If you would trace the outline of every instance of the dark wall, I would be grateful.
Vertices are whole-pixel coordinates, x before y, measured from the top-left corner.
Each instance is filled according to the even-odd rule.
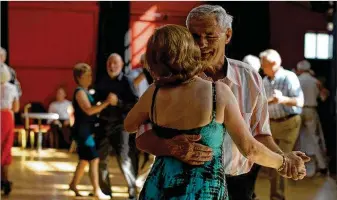
[[[9,54],[8,47],[8,2],[1,1],[0,3],[1,7],[1,47],[5,48],[6,49],[8,54]],[[9,59],[8,58],[6,62],[9,63]]]
[[[96,77],[96,81],[99,77],[107,75],[106,68],[106,63],[108,56],[112,53],[119,53],[124,59],[125,53],[125,49],[128,47],[125,47],[125,36],[129,30],[130,8],[130,2],[99,2],[100,7],[99,16],[98,42],[97,51],[97,60]]]
[[[270,41],[269,12],[269,2],[208,2],[216,5],[221,5],[229,14],[233,16],[233,35],[232,39],[230,43],[226,49],[226,55],[231,58],[242,60],[244,56],[248,54],[252,54],[258,56],[260,52],[264,50],[270,46],[269,41]]]

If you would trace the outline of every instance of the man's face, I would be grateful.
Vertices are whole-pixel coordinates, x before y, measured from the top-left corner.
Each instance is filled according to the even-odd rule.
[[[116,56],[112,56],[110,59],[110,61],[108,65],[107,66],[107,72],[110,77],[113,78],[117,77],[121,72],[121,71],[123,67],[123,62],[121,58],[122,57]]]
[[[57,91],[56,96],[56,100],[59,101],[63,101],[65,99],[66,95],[66,93],[64,89],[63,88],[59,88]]]
[[[273,76],[274,74],[273,68],[275,64],[275,62],[270,61],[267,59],[263,57],[261,59],[261,68],[262,68],[264,73],[268,76]]]
[[[225,46],[229,43],[232,34],[232,30],[228,29],[224,32],[221,28],[216,19],[214,15],[208,16],[203,16],[199,18],[192,18],[189,22],[189,30],[193,36],[196,43],[200,48],[203,60],[206,61],[210,61],[211,63],[220,61],[218,59],[223,59],[225,54]]]
[[[6,59],[6,55],[2,54],[0,54],[0,61],[1,63],[5,63]]]

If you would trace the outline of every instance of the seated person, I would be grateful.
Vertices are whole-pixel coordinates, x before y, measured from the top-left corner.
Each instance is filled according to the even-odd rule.
[[[51,148],[52,147],[69,148],[70,142],[70,138],[71,116],[73,112],[72,102],[66,99],[66,94],[65,89],[61,87],[57,89],[56,94],[56,101],[52,102],[49,107],[48,112],[51,113],[56,113],[60,116],[58,120],[50,120],[47,122],[51,124],[51,130],[52,134],[51,134],[49,139]]]

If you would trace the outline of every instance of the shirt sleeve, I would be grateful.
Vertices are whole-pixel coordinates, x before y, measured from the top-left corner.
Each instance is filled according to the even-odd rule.
[[[54,103],[53,101],[49,106],[48,111],[48,113],[54,113],[55,111],[55,110],[54,106],[55,108]],[[54,120],[49,119],[48,121],[47,119],[47,123],[49,124]]]
[[[147,123],[145,124],[144,124],[140,126],[136,135],[136,139],[137,138],[143,134],[144,133],[152,129],[152,125],[151,123]]]
[[[297,106],[302,107],[304,103],[304,96],[298,77],[292,72],[291,71],[287,77],[288,89],[289,92],[288,97],[291,97],[296,98],[297,102]]]
[[[271,135],[270,125],[269,120],[268,103],[266,94],[263,82],[259,74],[258,77],[258,85],[260,88],[260,93],[259,93],[257,98],[255,107],[252,114],[251,123],[251,130],[254,137],[260,135]]]
[[[19,98],[22,94],[21,85],[17,78],[16,73],[14,69],[8,66],[7,66],[10,72],[11,76],[11,80],[9,82],[16,86],[18,96]]]
[[[14,101],[15,100],[19,100],[19,93],[17,87],[13,84],[10,85],[14,87],[11,87],[11,93]]]

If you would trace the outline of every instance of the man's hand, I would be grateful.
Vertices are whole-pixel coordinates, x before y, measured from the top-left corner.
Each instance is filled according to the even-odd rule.
[[[63,123],[64,126],[70,126],[70,120],[65,120]]]
[[[167,143],[169,150],[170,148],[170,155],[176,158],[181,161],[191,165],[201,165],[208,161],[212,160],[212,149],[206,146],[197,143],[195,143],[201,139],[201,135],[178,135],[180,136],[176,136],[171,139],[166,140],[166,145]]]
[[[62,123],[58,120],[54,120],[52,123],[55,125],[60,126],[58,127],[62,127]]]
[[[116,94],[112,93],[109,93],[108,98],[107,96],[107,101],[111,104],[109,105],[116,106],[118,102],[118,98]]]
[[[297,151],[292,151],[294,152],[287,153],[284,155],[286,160],[286,164],[285,168],[281,171],[278,173],[282,176],[286,178],[291,178],[294,180],[300,180],[304,178],[306,174],[305,163],[310,161],[310,157],[306,156],[303,152]]]
[[[285,98],[280,90],[274,90],[274,92],[272,98],[267,102],[270,104],[282,104],[285,100]]]

